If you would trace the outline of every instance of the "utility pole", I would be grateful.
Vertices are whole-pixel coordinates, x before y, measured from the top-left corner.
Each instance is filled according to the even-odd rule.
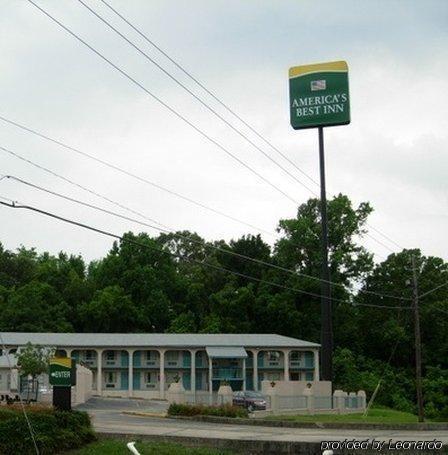
[[[333,377],[332,359],[333,355],[333,340],[332,317],[332,310],[330,276],[328,261],[328,230],[327,209],[326,192],[325,169],[323,126],[318,127],[319,137],[320,182],[321,194],[320,193],[322,234],[321,237],[322,273],[321,292],[321,342],[322,346],[321,355],[321,379],[325,381],[332,381]]]
[[[415,258],[413,254],[411,257],[412,261],[413,281],[413,298],[414,320],[415,353],[416,381],[416,390],[418,409],[418,418],[419,422],[423,422],[424,420],[423,395],[422,390],[421,353],[421,339],[420,326],[419,307],[418,284],[418,279]]]

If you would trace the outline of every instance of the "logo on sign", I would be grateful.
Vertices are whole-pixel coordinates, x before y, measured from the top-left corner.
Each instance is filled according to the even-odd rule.
[[[325,90],[326,88],[326,80],[319,80],[315,81],[311,81],[310,86],[311,84],[311,91]]]

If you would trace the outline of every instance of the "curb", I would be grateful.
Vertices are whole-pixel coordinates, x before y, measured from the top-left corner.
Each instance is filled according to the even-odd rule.
[[[147,417],[166,418],[168,414],[164,413],[154,413],[141,411],[122,411],[121,414],[138,416],[143,417]]]
[[[371,423],[350,423],[328,422],[301,422],[274,420],[248,419],[219,417],[215,416],[171,416],[167,415],[166,417],[172,419],[188,420],[215,423],[254,426],[293,428],[324,429],[338,429],[361,430],[365,429],[386,430],[421,431],[433,431],[448,430],[448,423],[413,423],[393,424]]]

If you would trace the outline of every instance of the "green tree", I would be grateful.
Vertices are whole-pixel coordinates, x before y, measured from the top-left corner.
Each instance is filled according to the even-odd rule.
[[[17,363],[19,370],[21,376],[27,376],[31,375],[33,379],[37,376],[48,371],[49,365],[49,360],[52,355],[52,351],[39,345],[34,345],[29,342],[21,349],[17,355]]]
[[[407,307],[402,310],[393,309],[389,310],[365,307],[359,310],[358,326],[361,334],[367,333],[370,335],[361,337],[360,349],[364,354],[373,358],[383,358],[388,355],[384,351],[386,345],[389,352],[397,341],[400,341],[394,356],[394,364],[405,367],[409,364],[409,359],[413,359],[414,347],[413,313],[409,308],[412,304],[412,278],[411,257],[414,256],[417,267],[420,295],[448,281],[448,265],[441,258],[423,256],[419,249],[403,251],[389,256],[384,262],[377,264],[363,286],[362,290],[394,296],[403,299],[391,298],[380,298],[374,294],[364,293],[359,295],[358,300],[362,303]],[[444,317],[443,308],[448,308],[448,287],[441,288],[423,297],[420,303],[423,363],[448,369],[448,319]]]
[[[33,281],[11,292],[0,313],[0,329],[4,331],[33,332],[69,332],[73,330],[72,324],[67,319],[69,308],[55,289],[47,284]]]
[[[96,292],[92,300],[81,305],[79,309],[80,315],[84,330],[88,332],[97,332],[114,333],[134,331],[138,330],[139,326],[139,312],[132,300],[119,285],[105,287],[107,288]]]

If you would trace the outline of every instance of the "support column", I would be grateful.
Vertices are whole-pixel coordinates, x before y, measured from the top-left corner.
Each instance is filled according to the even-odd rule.
[[[101,396],[102,394],[102,358],[103,350],[99,349],[97,351],[96,349],[97,357],[97,394]]]
[[[314,379],[315,381],[319,381],[320,380],[319,361],[319,351],[317,348],[314,352]]]
[[[258,350],[254,350],[252,351],[253,357],[253,385],[254,391],[258,391]]]
[[[67,357],[69,357],[70,359],[71,355],[71,354],[73,350],[71,349],[65,349]]]
[[[210,357],[208,357],[209,367],[209,397],[210,405],[213,404],[213,391],[212,372],[212,358]]]
[[[290,351],[289,350],[285,350],[284,352],[283,350],[284,360],[284,380],[286,381],[290,381],[289,368],[289,355]]]
[[[165,398],[165,379],[164,360],[165,350],[159,350],[159,378],[160,394],[160,398],[163,399]]]
[[[193,395],[193,400],[195,404],[196,402],[196,366],[195,362],[196,358],[196,353],[195,349],[190,351],[191,361],[190,363],[191,365],[190,379],[191,383],[191,391]]]
[[[242,360],[243,364],[242,366],[243,382],[243,391],[246,391],[246,358],[243,358]]]
[[[131,397],[133,396],[133,358],[134,350],[128,350],[128,396]]]

